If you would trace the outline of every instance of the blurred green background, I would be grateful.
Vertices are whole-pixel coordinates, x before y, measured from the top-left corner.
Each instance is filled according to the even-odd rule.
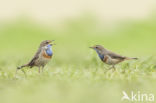
[[[112,26],[108,26],[103,23],[101,24],[94,16],[88,15],[84,15],[86,16],[81,16],[70,20],[66,20],[58,26],[52,25],[48,26],[42,25],[38,23],[33,22],[33,20],[26,18],[22,17],[18,20],[6,23],[1,23],[0,33],[1,39],[0,37],[0,42],[1,49],[0,53],[1,57],[8,58],[13,58],[18,56],[23,61],[23,55],[28,58],[32,57],[39,45],[41,41],[50,39],[51,40],[56,40],[55,42],[57,45],[53,48],[55,53],[54,60],[62,64],[66,64],[72,62],[70,61],[77,63],[81,62],[82,63],[86,62],[86,59],[90,57],[92,52],[88,47],[98,44],[103,45],[104,47],[121,54],[134,57],[139,57],[143,58],[152,56],[156,55],[155,49],[156,39],[155,41],[156,35],[156,20],[154,16],[145,20],[135,21],[132,20],[119,22]]]
[[[132,90],[133,92],[141,91],[141,93],[151,93],[156,94],[156,82],[155,84],[156,76],[156,47],[155,49],[156,41],[156,20],[154,15],[144,20],[130,20],[117,22],[116,24],[109,26],[92,15],[83,15],[78,17],[66,20],[65,20],[59,24],[45,25],[35,22],[31,19],[25,17],[21,17],[17,20],[5,22],[0,22],[0,96],[0,103],[64,103],[121,103],[122,91],[127,91],[129,94]],[[26,77],[20,70],[16,79],[14,76],[17,66],[27,63],[33,56],[42,40],[55,40],[56,45],[53,48],[54,54],[53,58],[45,68],[44,73],[38,74],[37,68],[29,69],[25,67]],[[118,65],[117,66],[117,71],[107,71],[108,66],[100,61],[95,52],[88,47],[98,44],[103,45],[106,48],[126,56],[133,57],[138,57],[139,61],[127,61]],[[124,101],[124,103],[129,103],[128,101]]]

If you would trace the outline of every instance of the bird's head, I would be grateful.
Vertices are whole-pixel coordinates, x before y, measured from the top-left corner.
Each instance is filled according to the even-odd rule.
[[[42,41],[40,45],[40,47],[45,47],[43,46],[51,45],[52,46],[54,44],[50,44],[55,40],[44,40],[46,41]]]
[[[89,47],[95,50],[96,52],[100,53],[104,50],[106,49],[102,46],[100,45],[96,45],[91,47]]]

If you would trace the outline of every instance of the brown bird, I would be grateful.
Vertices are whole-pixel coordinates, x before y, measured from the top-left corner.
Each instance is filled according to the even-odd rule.
[[[135,59],[135,60],[139,58],[132,58],[124,56],[118,55],[120,54],[113,53],[113,52],[106,49],[102,46],[100,45],[96,45],[92,47],[89,47],[93,49],[94,49],[97,53],[100,59],[105,63],[109,65],[112,65],[112,67],[110,67],[115,69],[115,65],[126,60],[130,60]]]
[[[55,44],[50,44],[55,40],[46,40],[41,42],[39,47],[38,50],[35,55],[29,63],[21,66],[17,68],[17,71],[16,72],[24,67],[30,67],[31,68],[35,66],[39,68],[39,72],[40,74],[40,69],[42,66],[42,72],[44,67],[48,62],[49,62],[53,55],[52,46]]]

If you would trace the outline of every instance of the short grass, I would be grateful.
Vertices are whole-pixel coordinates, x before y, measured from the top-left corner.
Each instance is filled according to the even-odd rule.
[[[61,26],[51,26],[47,27],[34,23],[30,20],[22,19],[13,22],[5,23],[1,23],[0,30],[0,48],[1,46],[0,55],[0,103],[121,103],[122,91],[125,91],[129,93],[132,91],[136,92],[140,91],[142,93],[151,93],[156,94],[156,51],[155,45],[156,43],[156,24],[155,19],[149,18],[148,20],[140,21],[133,21],[120,24],[117,29],[112,29],[108,28],[103,24],[99,24],[97,20],[91,17],[81,17],[78,19],[65,21]],[[53,47],[54,53],[54,57],[45,68],[43,73],[39,74],[37,68],[24,68],[25,74],[20,70],[15,78],[15,73],[16,67],[21,65],[29,61],[35,52],[40,42],[46,39],[54,39],[57,45]],[[116,71],[111,70],[107,70],[109,66],[101,62],[94,51],[87,47],[94,45],[99,44],[103,45],[107,48],[120,54],[132,57],[138,57],[139,60],[126,61],[120,64],[116,65]],[[125,101],[123,103],[129,103],[131,102]]]

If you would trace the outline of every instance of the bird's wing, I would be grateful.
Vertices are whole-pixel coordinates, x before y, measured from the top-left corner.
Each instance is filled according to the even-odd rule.
[[[39,58],[39,55],[41,51],[41,48],[39,48],[35,55],[32,59],[28,64],[31,68],[32,67],[37,59]]]
[[[108,51],[107,54],[108,55],[113,59],[121,59],[122,60],[127,58],[125,57],[120,55],[112,52],[110,51]]]

